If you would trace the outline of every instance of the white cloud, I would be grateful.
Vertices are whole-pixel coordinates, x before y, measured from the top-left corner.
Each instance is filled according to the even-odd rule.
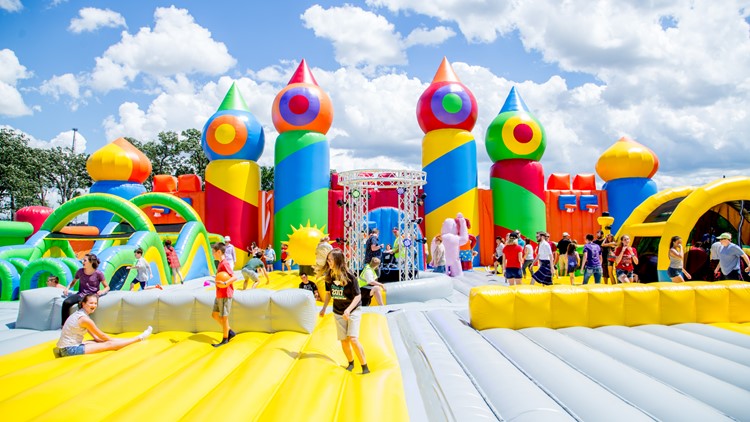
[[[408,47],[415,45],[440,45],[446,40],[456,35],[455,32],[450,28],[442,26],[439,26],[432,29],[419,28],[415,29],[408,35],[404,41],[405,46]]]
[[[316,4],[305,11],[301,16],[306,27],[313,30],[317,37],[328,39],[333,43],[336,59],[341,65],[349,67],[362,67],[369,71],[379,66],[405,65],[408,61],[404,49],[416,45],[437,45],[456,34],[449,28],[441,26],[433,29],[417,28],[405,39],[396,31],[395,26],[384,17],[351,5],[326,9]]]
[[[513,29],[513,17],[510,13],[515,2],[509,2],[493,0],[433,0],[429,1],[417,0],[366,0],[367,5],[374,7],[384,7],[393,12],[410,11],[437,18],[442,21],[455,21],[466,38],[474,42],[493,42],[499,34],[504,34]]]
[[[115,28],[118,27],[127,27],[124,17],[120,14],[109,9],[101,9],[90,7],[79,9],[79,17],[73,18],[70,23],[68,30],[75,33],[92,32],[105,27]]]
[[[37,148],[50,149],[56,147],[66,148],[69,149],[73,147],[74,130],[70,130],[61,132],[49,141],[45,141],[32,138],[30,142],[30,146]],[[87,141],[85,137],[79,132],[75,132],[75,152],[81,153],[86,151]]]
[[[9,12],[17,12],[23,9],[23,6],[20,0],[0,0],[0,8]]]
[[[61,75],[56,75],[49,79],[43,82],[39,89],[40,93],[53,97],[56,101],[65,96],[69,97],[69,105],[73,111],[77,110],[80,104],[84,103],[82,97],[80,90],[80,84],[76,76],[70,73],[68,73]]]
[[[13,50],[3,48],[0,52],[0,115],[11,117],[23,116],[32,114],[32,109],[26,105],[17,87],[17,81],[31,77],[32,73],[28,71],[25,66],[21,65]]]
[[[235,65],[236,61],[229,53],[225,45],[212,39],[211,34],[207,29],[197,24],[187,10],[173,7],[157,8],[154,14],[155,21],[154,28],[141,28],[134,36],[124,31],[120,42],[109,47],[101,57],[96,58],[96,66],[91,76],[91,86],[99,91],[106,92],[113,89],[123,88],[141,73],[157,76],[168,76],[197,73],[212,75],[220,75]]]

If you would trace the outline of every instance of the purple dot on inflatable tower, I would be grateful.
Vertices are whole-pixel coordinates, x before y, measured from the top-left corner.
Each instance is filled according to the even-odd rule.
[[[296,126],[303,126],[313,121],[318,115],[320,111],[320,101],[315,92],[305,87],[295,87],[285,92],[282,96],[279,102],[279,111],[283,119],[289,123]]]
[[[461,123],[467,119],[470,115],[472,106],[470,98],[461,85],[455,84],[448,84],[437,89],[433,95],[430,103],[431,109],[434,115],[438,120],[447,125],[456,125]],[[448,95],[460,97],[461,107],[455,112],[451,112],[445,109],[443,100]],[[448,101],[457,105],[458,101]]]

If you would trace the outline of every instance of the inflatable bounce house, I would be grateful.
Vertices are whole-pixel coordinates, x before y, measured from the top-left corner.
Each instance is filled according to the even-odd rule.
[[[142,186],[152,171],[148,159],[122,137],[92,154],[87,167],[95,183],[90,192],[54,208],[32,207],[19,211],[14,222],[0,222],[0,409],[7,420],[71,420],[85,416],[99,420],[206,420],[220,416],[228,420],[401,421],[750,420],[750,283],[739,281],[671,283],[667,277],[669,238],[680,235],[689,245],[727,230],[741,246],[750,242],[750,177],[725,178],[699,187],[681,187],[659,191],[652,179],[660,163],[652,150],[625,136],[603,151],[594,169],[605,184],[598,188],[594,174],[545,173],[541,162],[547,142],[544,128],[514,87],[487,130],[485,146],[492,161],[489,189],[478,189],[476,140],[472,134],[479,104],[444,58],[432,82],[416,102],[416,117],[424,134],[420,170],[363,169],[331,175],[327,134],[333,122],[333,104],[304,61],[269,106],[276,130],[274,191],[261,192],[258,161],[265,144],[264,132],[235,84],[203,128],[202,146],[209,160],[205,183],[197,175],[154,175],[151,193]],[[345,352],[352,339],[337,342],[338,319],[324,310],[296,271],[272,271],[258,289],[244,288],[240,270],[228,323],[237,335],[214,347],[223,337],[213,318],[216,264],[209,244],[227,239],[236,249],[238,270],[246,263],[253,244],[272,247],[300,266],[314,265],[316,248],[326,235],[360,269],[367,231],[380,228],[380,243],[401,247],[398,277],[381,286],[385,304],[358,307],[349,315],[360,320],[357,355]],[[602,285],[525,285],[507,286],[503,278],[473,267],[491,264],[496,238],[517,230],[531,240],[544,229],[556,240],[566,231],[577,241],[600,229],[631,237],[643,261],[653,266],[653,283]],[[70,284],[84,254],[96,253],[112,290],[100,298],[90,317],[108,335],[127,338],[151,325],[154,335],[120,349],[55,359],[52,350],[61,334],[61,289],[43,286],[51,274]],[[437,234],[444,238],[449,275],[425,270],[428,248]],[[145,291],[131,291],[135,248],[141,248],[153,274]],[[179,258],[179,268],[168,264],[163,243],[170,239]],[[310,281],[325,298],[325,283],[313,275]],[[71,221],[88,213],[88,225],[71,225]],[[173,286],[172,272],[177,270],[186,282]]]

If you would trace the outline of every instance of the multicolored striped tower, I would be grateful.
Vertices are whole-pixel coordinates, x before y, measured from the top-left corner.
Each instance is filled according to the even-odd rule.
[[[545,132],[541,124],[532,114],[513,86],[499,114],[488,127],[485,144],[488,154],[495,164],[491,167],[490,182],[493,195],[495,236],[503,236],[513,230],[520,230],[524,236],[534,239],[536,232],[546,229],[546,214],[543,167],[539,161],[543,155],[546,148],[546,139]]]
[[[425,212],[426,235],[429,240],[440,233],[442,224],[446,218],[455,218],[460,211],[465,217],[474,223],[468,233],[478,236],[478,220],[477,163],[475,139],[471,133],[477,118],[477,103],[471,91],[461,83],[446,58],[444,58],[430,85],[420,97],[417,107],[417,119],[425,135],[422,142],[422,166],[427,175],[427,183],[424,188],[426,195],[424,208]]]
[[[274,249],[281,251],[281,241],[287,241],[295,229],[308,224],[322,228],[328,224],[328,194],[330,183],[329,144],[325,135],[332,125],[333,109],[330,98],[318,85],[303,59],[287,86],[277,94],[273,104],[272,113],[273,124],[279,133],[275,148],[274,193]]]
[[[209,118],[203,129],[202,147],[210,162],[206,169],[206,219],[205,223],[207,231],[230,236],[231,242],[236,248],[238,265],[242,264],[246,256],[244,252],[251,243],[258,240],[258,207],[260,183],[260,169],[256,161],[262,154],[264,146],[264,133],[260,124],[250,112],[236,85],[233,83],[217,112]]]

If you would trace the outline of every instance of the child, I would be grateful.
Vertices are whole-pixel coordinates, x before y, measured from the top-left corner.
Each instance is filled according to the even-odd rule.
[[[60,284],[59,282],[59,278],[57,276],[51,275],[49,276],[48,276],[46,284],[47,284],[47,287],[52,287],[62,289],[64,290],[66,288],[65,286]]]
[[[282,267],[282,271],[291,271],[291,267],[289,263],[287,262],[288,258],[288,254],[287,249],[288,249],[288,245],[284,244],[282,244],[282,250],[280,259],[281,261]]]
[[[637,282],[637,275],[634,275],[634,265],[638,265],[638,258],[636,249],[630,246],[630,237],[627,235],[623,235],[620,239],[619,244],[614,252],[615,258],[615,263],[616,275],[618,283],[630,283]]]
[[[301,282],[298,287],[301,289],[307,290],[312,292],[314,296],[316,301],[322,301],[316,284],[309,281],[308,276],[305,272],[300,274]]]
[[[135,248],[134,254],[136,261],[135,265],[126,267],[128,270],[137,269],[137,274],[131,285],[131,289],[135,290],[136,285],[140,285],[141,290],[146,290],[146,285],[148,281],[152,276],[152,271],[147,261],[143,257],[143,252],[141,248]],[[153,287],[160,289],[162,285],[158,284]]]
[[[496,236],[496,243],[495,252],[493,256],[494,260],[493,264],[494,270],[490,273],[500,275],[500,270],[503,266],[504,249],[505,245],[503,238],[500,236]]]
[[[216,281],[216,296],[213,308],[212,316],[222,328],[223,334],[223,338],[221,342],[217,344],[213,344],[214,347],[219,347],[228,343],[236,334],[229,326],[229,318],[234,290],[233,284],[237,279],[230,264],[225,258],[225,244],[220,241],[212,245],[213,254],[214,258],[220,262],[217,268],[217,273],[222,272],[228,273],[231,277],[228,281]]]
[[[354,367],[354,362],[352,354],[352,348],[362,367],[362,375],[370,372],[365,359],[365,355],[362,345],[358,340],[361,312],[359,305],[361,301],[361,293],[355,277],[346,266],[343,251],[334,248],[328,255],[326,264],[322,270],[325,278],[326,294],[323,306],[320,312],[320,317],[324,316],[329,302],[333,296],[333,311],[337,329],[337,336],[341,343],[343,351],[348,361],[347,371],[352,371]]]
[[[379,306],[384,306],[381,291],[385,291],[385,285],[377,281],[376,271],[380,264],[379,258],[373,257],[368,265],[367,264],[361,273],[358,279],[360,290],[362,294],[362,306],[369,306],[373,296],[376,300]]]
[[[184,283],[180,270],[181,265],[179,259],[170,239],[164,240],[164,246],[165,252],[172,274],[172,284],[177,284],[177,278],[181,279],[180,280],[180,284]]]
[[[244,278],[243,290],[247,288],[248,280],[252,278],[253,282],[252,289],[256,289],[259,282],[258,272],[265,276],[267,286],[270,282],[269,276],[265,270],[264,265],[260,258],[261,258],[262,254],[261,252],[257,252],[248,262],[241,270]]]
[[[568,244],[566,253],[567,259],[567,271],[569,275],[571,285],[575,285],[575,272],[578,267],[580,263],[580,257],[577,251],[577,245],[574,241]]]
[[[276,257],[275,251],[271,245],[269,244],[266,249],[264,254],[265,258],[265,268],[266,272],[272,272],[274,263],[275,263]]]

